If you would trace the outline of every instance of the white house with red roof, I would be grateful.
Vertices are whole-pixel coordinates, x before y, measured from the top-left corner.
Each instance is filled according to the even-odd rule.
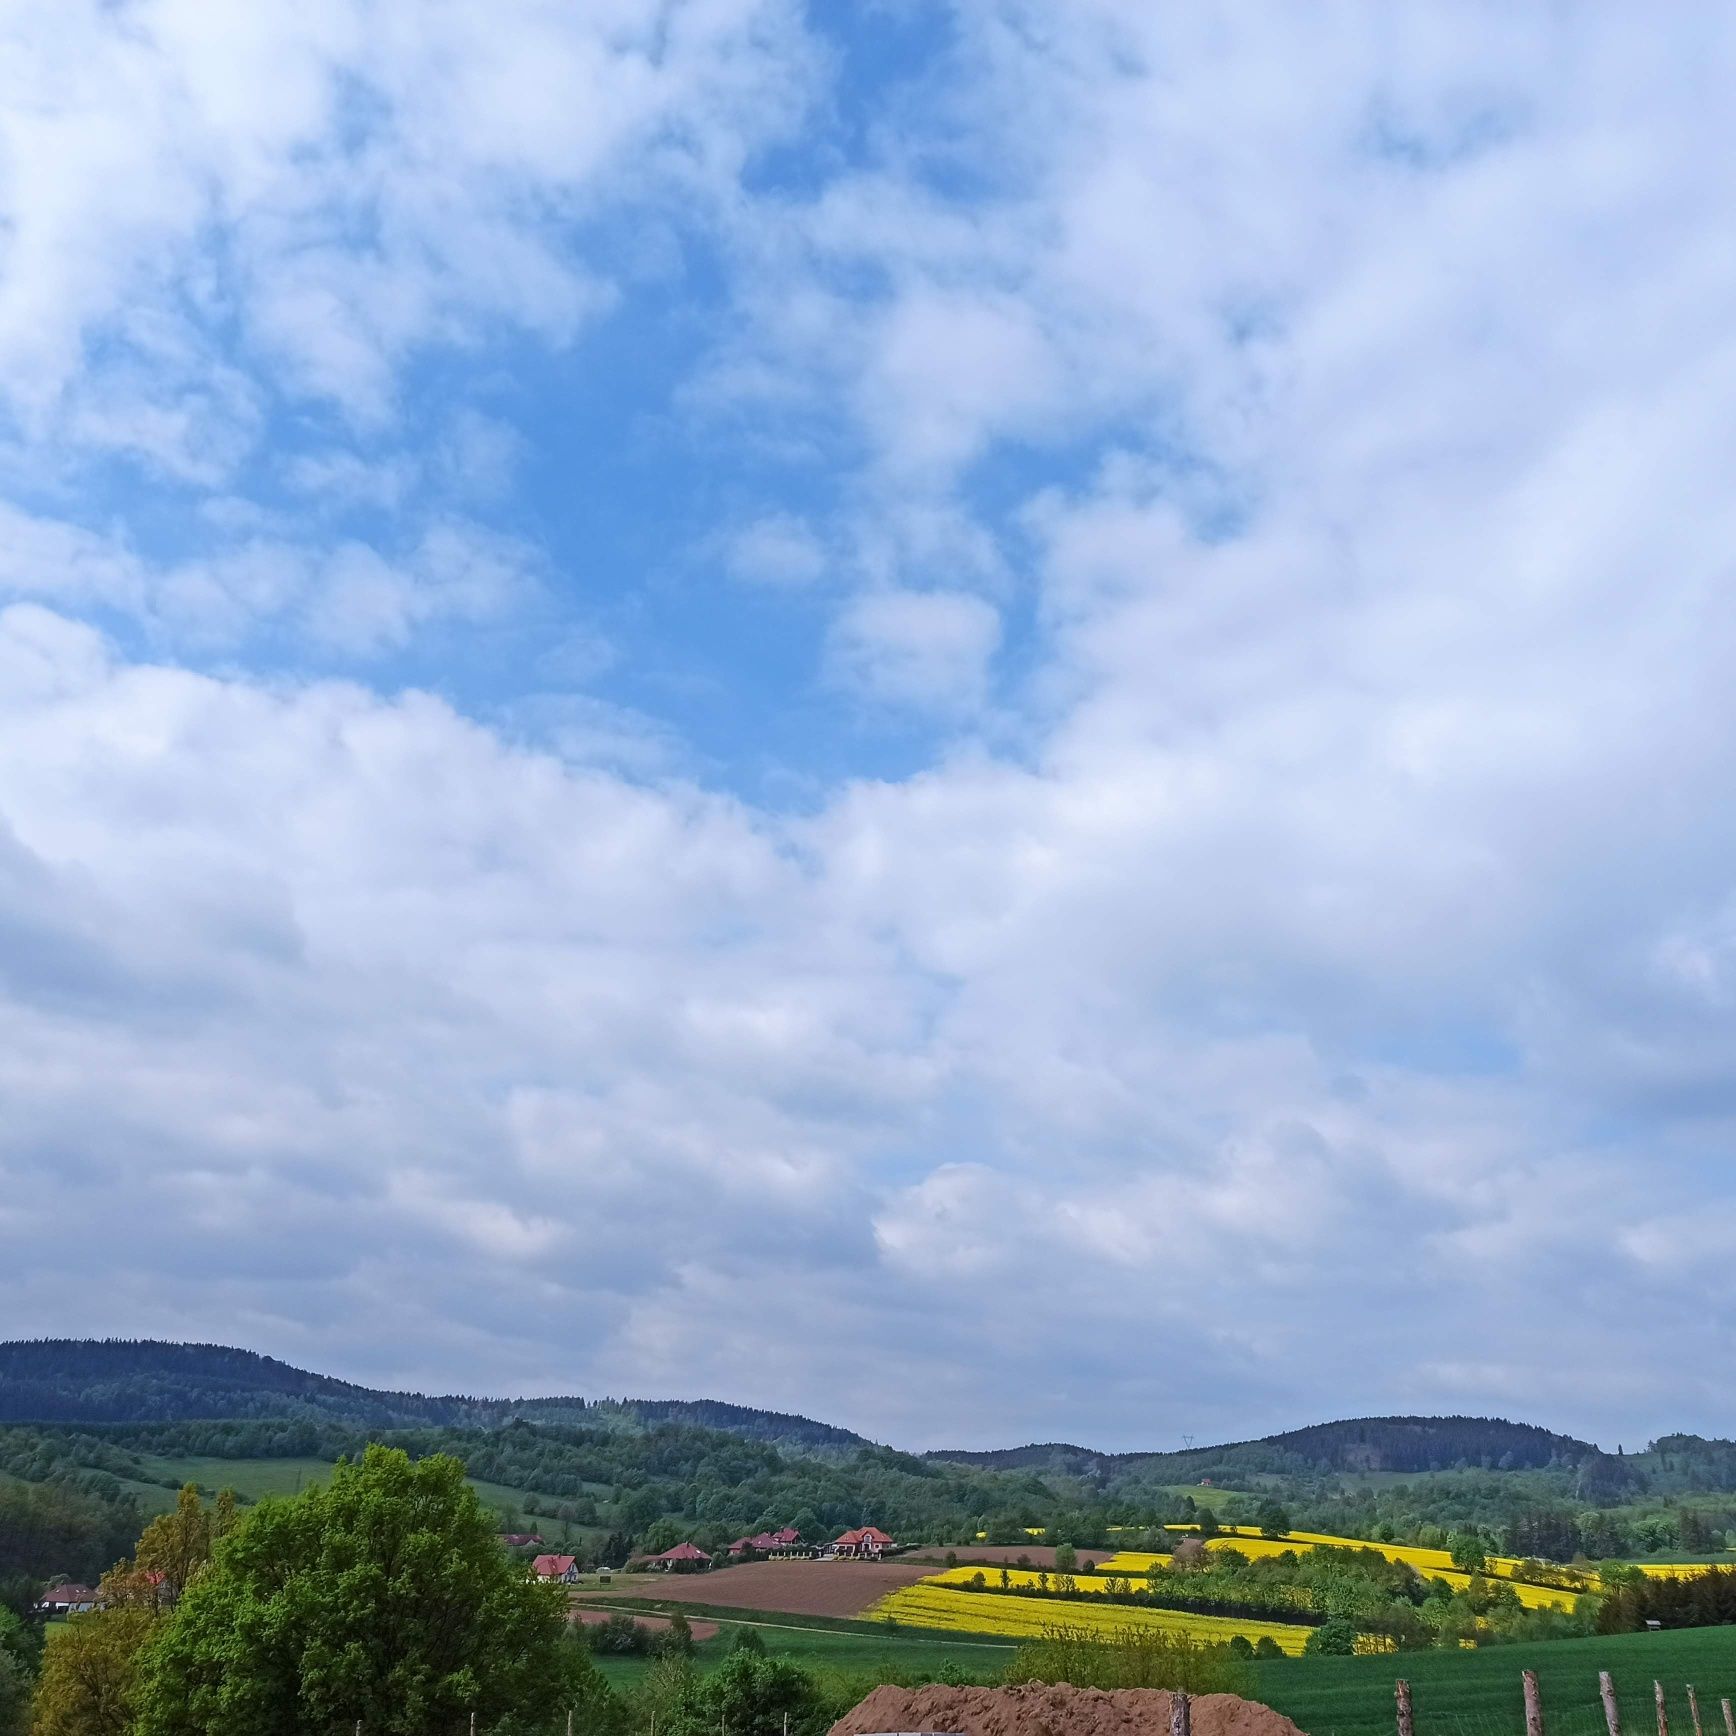
[[[543,1582],[572,1584],[580,1577],[575,1556],[550,1553],[537,1555],[532,1562],[530,1570],[533,1577]]]
[[[892,1536],[875,1526],[869,1525],[847,1531],[836,1540],[831,1547],[833,1555],[841,1558],[864,1559],[879,1559],[885,1554],[896,1550],[897,1546]]]

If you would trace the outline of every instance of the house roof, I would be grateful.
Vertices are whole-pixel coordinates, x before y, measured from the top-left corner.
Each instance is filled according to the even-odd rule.
[[[45,1604],[68,1603],[66,1604],[93,1602],[98,1594],[94,1589],[86,1585],[68,1582],[56,1586],[44,1592],[38,1602]]]
[[[657,1555],[650,1558],[654,1561],[709,1561],[712,1557],[689,1541],[685,1541]]]
[[[873,1525],[850,1529],[836,1539],[836,1546],[851,1544],[875,1543],[883,1546],[892,1544],[894,1540],[889,1534]]]
[[[500,1533],[499,1540],[504,1544],[511,1547],[518,1547],[539,1544],[543,1541],[540,1534],[530,1533]]]
[[[795,1528],[786,1526],[774,1532],[763,1531],[750,1537],[739,1538],[729,1546],[731,1553],[737,1553],[749,1548],[762,1550],[789,1546],[800,1542],[800,1533]]]
[[[532,1572],[540,1577],[559,1577],[573,1569],[576,1564],[576,1559],[573,1555],[540,1554],[532,1562]]]

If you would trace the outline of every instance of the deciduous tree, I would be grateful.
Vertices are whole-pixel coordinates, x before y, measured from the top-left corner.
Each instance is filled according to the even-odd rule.
[[[340,1462],[329,1482],[292,1499],[266,1500],[248,1514],[192,1583],[147,1657],[139,1695],[138,1736],[297,1736],[362,1723],[372,1736],[423,1736],[436,1729],[454,1729],[472,1711],[485,1731],[558,1727],[585,1661],[566,1636],[565,1599],[557,1589],[529,1583],[497,1543],[493,1525],[456,1460],[439,1454],[413,1463],[404,1452],[371,1445],[360,1463]]]

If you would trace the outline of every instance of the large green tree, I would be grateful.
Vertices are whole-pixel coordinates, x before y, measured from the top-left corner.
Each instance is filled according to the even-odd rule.
[[[148,1603],[120,1603],[71,1617],[46,1650],[35,1695],[31,1729],[34,1736],[128,1736],[134,1727],[140,1653],[160,1627],[161,1617]]]
[[[497,1543],[493,1520],[464,1480],[464,1466],[443,1454],[413,1462],[403,1451],[370,1446],[359,1463],[339,1463],[329,1484],[258,1505],[220,1546],[212,1564],[195,1578],[145,1660],[137,1723],[140,1736],[324,1736],[359,1719],[368,1736],[430,1736],[461,1731],[473,1711],[483,1731],[533,1730],[562,1724],[586,1663],[568,1636],[563,1593],[530,1582]]]

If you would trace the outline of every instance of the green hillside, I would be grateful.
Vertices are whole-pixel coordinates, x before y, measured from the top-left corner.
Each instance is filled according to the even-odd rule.
[[[490,1428],[521,1420],[595,1427],[653,1428],[670,1425],[700,1427],[815,1450],[851,1450],[868,1443],[850,1431],[799,1416],[708,1400],[665,1400],[562,1397],[503,1399],[373,1389],[299,1369],[251,1351],[216,1345],[124,1340],[22,1340],[0,1343],[0,1423],[126,1424],[210,1420],[309,1420],[376,1429],[424,1426]]]

